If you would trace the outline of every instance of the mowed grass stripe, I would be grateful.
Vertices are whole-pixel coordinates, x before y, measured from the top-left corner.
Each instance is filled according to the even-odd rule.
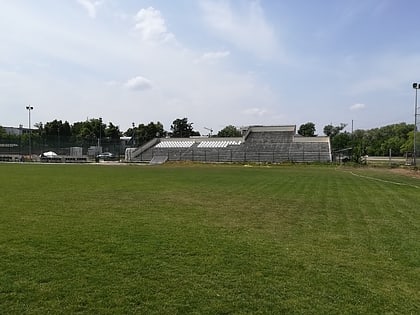
[[[0,312],[5,313],[150,313],[162,314],[185,313],[213,314],[218,313],[415,313],[419,310],[419,205],[420,197],[417,190],[362,178],[328,167],[303,166],[259,167],[200,165],[174,165],[159,167],[68,165],[16,165],[0,164],[0,229]],[[374,176],[413,183],[413,179],[375,172]]]

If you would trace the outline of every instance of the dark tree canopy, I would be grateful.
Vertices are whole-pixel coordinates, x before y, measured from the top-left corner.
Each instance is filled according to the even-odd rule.
[[[408,125],[405,123],[399,123],[369,130],[364,132],[364,143],[368,155],[387,155],[390,149],[393,155],[402,155],[406,152],[411,152],[413,147],[413,140],[412,136],[414,125]]]
[[[217,136],[220,137],[239,137],[242,135],[240,130],[238,130],[235,126],[231,125],[229,125],[227,126],[218,132]]]
[[[342,132],[344,123],[339,126],[328,125],[324,127],[324,133],[330,136],[332,151],[341,150],[347,148],[352,148],[353,154],[359,157],[363,155],[380,156],[384,156],[388,155],[390,150],[392,155],[397,156],[402,156],[408,152],[412,152],[413,148],[413,131],[414,125],[404,123],[400,123],[367,130],[356,130],[352,133],[346,132]]]
[[[351,133],[345,132],[344,133],[340,133],[331,138],[331,146],[333,150],[333,151],[340,150],[347,148],[352,147],[352,138]]]
[[[161,137],[165,137],[167,133],[166,132],[162,123],[158,121],[157,123],[150,122],[147,126],[148,134],[151,139],[155,137],[157,138]]]
[[[187,118],[183,118],[181,119],[177,119],[173,121],[172,126],[171,124],[172,137],[181,138],[187,138],[191,136],[198,136],[201,134],[198,132],[193,130],[193,126],[192,128],[193,123],[189,123]]]
[[[298,132],[298,134],[306,137],[314,137],[315,135],[316,127],[315,129],[315,124],[311,122],[307,122],[309,123],[302,124],[299,129]]]
[[[341,123],[340,126],[326,125],[323,130],[324,134],[329,137],[332,138],[339,134],[347,125],[348,124]]]
[[[69,136],[72,134],[70,125],[66,120],[63,124],[62,120],[53,120],[52,122],[48,122],[43,126],[44,132],[46,136],[54,136],[58,135],[63,136]]]
[[[80,140],[88,141],[92,141],[99,138],[105,137],[105,133],[106,125],[102,123],[102,119],[92,119],[82,122],[77,122],[73,124],[72,132],[72,136]]]
[[[109,138],[113,140],[118,140],[120,137],[122,133],[121,132],[119,129],[119,127],[114,125],[112,122],[109,122],[109,123],[105,130],[105,137]]]
[[[126,137],[127,136],[133,137],[133,144],[138,145],[142,145],[151,140],[155,138],[161,137],[165,137],[166,136],[166,132],[164,129],[163,124],[158,121],[157,123],[151,122],[147,125],[143,124],[139,124],[138,126],[133,128],[129,128],[125,133]]]
[[[0,127],[0,138],[2,138],[6,136],[6,132],[4,128],[1,126]]]

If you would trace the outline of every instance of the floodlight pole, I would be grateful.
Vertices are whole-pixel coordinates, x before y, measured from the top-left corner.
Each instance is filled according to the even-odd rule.
[[[102,119],[100,116],[99,121],[99,131],[98,146],[98,151],[100,151],[99,153],[103,153],[101,151],[100,149],[101,145],[101,131]]]
[[[417,152],[416,149],[416,141],[417,125],[418,107],[417,99],[418,99],[417,95],[418,93],[418,89],[420,89],[420,83],[413,83],[413,87],[415,90],[415,104],[414,131],[413,142],[414,140],[413,149],[413,164],[416,168],[416,156]]]
[[[132,139],[133,147],[135,147],[135,124],[136,123],[132,122],[132,128],[133,126],[132,133]]]
[[[29,106],[31,105],[25,107],[28,111],[28,121],[29,137],[29,154],[30,160],[32,160],[31,143],[31,110],[35,109],[32,107],[34,106]]]

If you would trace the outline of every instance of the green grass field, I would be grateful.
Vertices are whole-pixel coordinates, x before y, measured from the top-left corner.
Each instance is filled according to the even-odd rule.
[[[157,166],[49,165],[0,164],[0,314],[132,314],[304,314],[420,314],[420,180],[391,173],[386,170],[353,169],[349,170],[325,166],[285,166],[173,165]]]

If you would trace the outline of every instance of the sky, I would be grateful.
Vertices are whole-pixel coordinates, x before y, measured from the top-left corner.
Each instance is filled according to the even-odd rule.
[[[415,93],[411,83],[420,81],[420,3],[415,0],[200,0],[155,1],[149,0],[0,0],[0,126],[28,126],[28,105],[33,106],[31,124],[48,122],[57,119],[72,123],[100,117],[106,123],[111,122],[124,132],[134,124],[160,121],[169,132],[173,120],[186,117],[196,130],[206,135],[211,128],[215,133],[226,126],[271,125],[300,125],[309,122],[316,123],[316,134],[323,135],[324,125],[346,123],[356,129],[370,129],[401,122],[414,123]]]

